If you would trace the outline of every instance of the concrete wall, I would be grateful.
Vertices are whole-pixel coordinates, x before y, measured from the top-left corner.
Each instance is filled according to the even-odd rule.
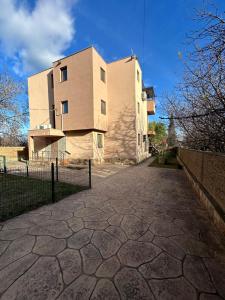
[[[204,194],[208,195],[209,200],[215,207],[215,209],[218,209],[225,222],[225,155],[223,154],[208,152],[198,151],[185,149],[181,148],[179,151],[179,155],[180,160],[184,165],[192,178],[193,178],[195,186],[198,185],[197,191]]]
[[[104,133],[97,132],[93,132],[93,159],[98,162],[100,163],[104,161],[105,156],[104,154],[105,150],[104,152],[105,144],[105,137]],[[102,135],[102,142],[103,146],[102,148],[98,148],[98,140],[97,135],[100,134]]]
[[[110,114],[109,110],[108,109],[108,99],[107,88],[108,82],[107,65],[106,63],[93,47],[92,49],[93,53],[92,52],[93,58],[93,94],[94,116],[94,127],[92,128],[103,131],[107,131],[108,119],[108,114]],[[104,82],[101,80],[100,75],[100,68],[104,68],[106,75],[106,81]],[[102,114],[101,111],[101,100],[104,100],[106,103],[106,115]]]
[[[12,160],[18,160],[22,158],[25,159],[27,159],[28,156],[27,149],[26,147],[0,147],[0,156],[6,156],[7,159]]]
[[[139,162],[145,159],[149,156],[148,145],[148,125],[147,104],[147,100],[143,101],[142,96],[142,72],[139,64],[137,60],[136,59],[135,66],[135,86],[136,118],[136,136],[137,134],[136,140],[137,138],[136,150],[137,162]],[[140,134],[140,145],[138,145],[138,134]],[[142,141],[144,136],[146,136],[146,142]],[[137,75],[138,73],[139,75],[139,81],[137,77]]]
[[[72,132],[72,131],[66,133],[66,151],[70,152],[70,154],[66,157],[69,159],[92,159],[93,157],[93,133],[90,131]]]
[[[70,152],[70,154],[66,156],[69,159],[93,159],[94,161],[101,162],[104,160],[104,133],[92,131],[84,131],[78,132],[76,131],[66,132],[66,151]],[[98,148],[97,135],[102,133],[103,148]]]
[[[52,69],[49,69],[34,75],[28,78],[28,92],[29,100],[30,122],[30,129],[35,129],[38,125],[51,124],[53,125],[53,117],[52,106],[54,103],[54,99],[53,90],[51,84],[51,79]]]
[[[53,64],[54,86],[54,93],[56,113],[56,128],[64,131],[71,130],[82,130],[89,129],[94,127],[93,96],[93,59],[92,57],[93,51],[92,47],[75,54]],[[60,80],[60,68],[65,66],[67,66],[67,80],[62,82]],[[69,109],[68,114],[61,114],[62,107],[61,102],[67,100]]]
[[[136,160],[136,118],[135,95],[135,60],[130,58],[130,57],[108,64],[107,68],[108,86],[108,130],[105,136],[105,159],[127,159]]]

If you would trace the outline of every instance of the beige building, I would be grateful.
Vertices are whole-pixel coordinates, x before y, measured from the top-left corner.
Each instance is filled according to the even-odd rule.
[[[29,105],[30,117],[29,144],[29,159],[41,159],[58,157],[68,159],[93,159],[98,162],[106,161],[127,160],[138,162],[148,157],[148,114],[155,114],[155,106],[154,97],[148,94],[151,89],[143,89],[141,68],[135,56],[127,57],[107,64],[94,47],[90,47],[52,63],[52,67],[28,78]]]

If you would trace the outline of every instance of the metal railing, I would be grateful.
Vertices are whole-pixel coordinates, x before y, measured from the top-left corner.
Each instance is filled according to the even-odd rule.
[[[53,161],[57,158],[60,160],[58,161],[64,162],[65,156],[65,152],[59,151],[56,153],[55,153],[51,151],[38,151],[36,152],[32,151],[32,160],[41,161],[49,161],[47,162]]]
[[[0,221],[10,218],[45,204],[52,203],[57,201],[67,196],[85,189],[91,188],[91,160],[89,160],[89,164],[87,165],[68,167],[60,166],[58,157],[52,165],[43,166],[39,166],[29,165],[28,161],[24,166],[12,167],[8,167],[5,163],[3,168],[0,169]]]

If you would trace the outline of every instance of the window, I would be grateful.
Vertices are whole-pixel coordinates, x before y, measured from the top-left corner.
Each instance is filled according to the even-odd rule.
[[[101,114],[107,115],[106,114],[106,102],[103,100],[101,100]]]
[[[50,78],[51,82],[51,87],[54,88],[54,80],[53,75],[52,73]]]
[[[146,135],[143,135],[143,142],[144,142],[148,141],[146,139]]]
[[[140,147],[140,134],[138,134],[138,144]]]
[[[137,80],[140,81],[140,75],[138,69],[137,72]]]
[[[100,77],[103,82],[105,82],[105,70],[102,68],[100,68]]]
[[[66,66],[61,68],[60,69],[60,78],[61,82],[68,80],[67,79],[67,67]]]
[[[140,113],[140,103],[138,101],[138,113]]]
[[[103,148],[102,134],[97,134],[97,144],[98,148]]]
[[[62,101],[62,114],[67,114],[68,112],[68,101]]]

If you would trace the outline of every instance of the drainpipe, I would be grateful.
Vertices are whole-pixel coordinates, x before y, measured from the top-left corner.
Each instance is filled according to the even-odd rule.
[[[55,106],[53,103],[52,107],[53,121],[53,128],[56,128],[55,115]]]
[[[63,131],[63,114],[61,114],[61,131]]]

